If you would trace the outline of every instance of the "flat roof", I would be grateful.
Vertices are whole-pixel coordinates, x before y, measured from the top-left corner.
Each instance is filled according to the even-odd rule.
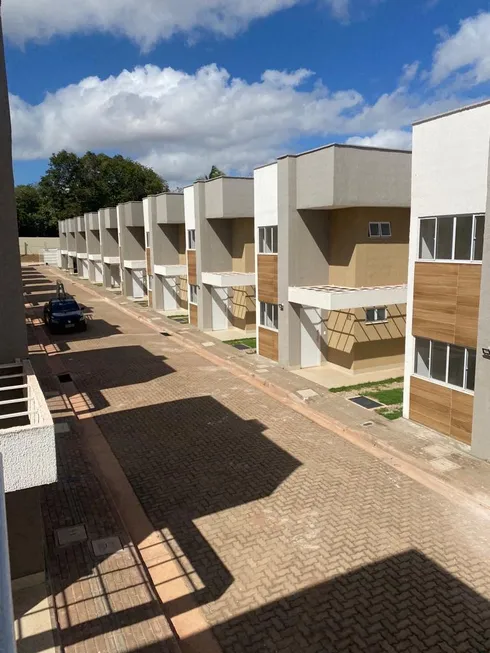
[[[461,107],[445,112],[423,119],[413,122],[413,126],[415,126],[441,118],[452,115],[462,112],[474,109],[490,104],[490,99],[486,99],[488,100],[481,101]]]
[[[249,176],[237,176],[223,175],[209,179],[198,179],[182,188],[184,189],[193,187],[197,183],[206,183],[215,181],[218,179],[233,179],[252,180],[253,182],[253,177]]]
[[[358,145],[342,143],[332,143],[296,154],[288,154],[282,155],[277,159],[279,160],[290,157],[295,158],[333,147],[345,149],[370,150],[373,151],[390,152],[406,154],[411,154],[411,150],[378,147]]]

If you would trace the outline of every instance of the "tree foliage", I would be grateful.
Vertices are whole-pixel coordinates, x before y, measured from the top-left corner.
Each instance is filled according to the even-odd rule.
[[[57,221],[129,201],[139,201],[148,195],[168,191],[167,182],[151,169],[120,155],[112,157],[105,154],[96,154],[90,151],[81,157],[64,149],[50,158],[48,169],[37,186],[17,186],[16,191],[18,218],[20,235],[57,235]],[[30,233],[36,228],[36,233]]]
[[[208,180],[217,178],[226,174],[223,172],[218,168],[214,165],[212,165],[211,172],[207,175],[202,175],[204,176],[198,178],[197,180]]]

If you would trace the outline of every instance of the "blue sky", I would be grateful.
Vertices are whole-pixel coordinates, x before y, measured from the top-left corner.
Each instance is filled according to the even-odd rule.
[[[104,0],[104,4],[86,0],[68,4],[65,0],[3,0],[3,14],[14,139],[16,183],[35,183],[44,171],[50,153],[57,150],[121,152],[154,167],[173,184],[182,184],[207,171],[213,163],[231,173],[243,174],[285,152],[299,151],[336,140],[390,147],[410,147],[410,122],[490,95],[490,2],[479,0],[215,0]]]

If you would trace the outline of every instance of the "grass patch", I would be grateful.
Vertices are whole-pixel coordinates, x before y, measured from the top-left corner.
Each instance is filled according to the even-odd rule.
[[[236,340],[224,341],[226,345],[227,344],[234,346],[238,344],[242,344],[247,346],[253,349],[256,349],[256,338],[250,337],[252,338],[245,338]]]
[[[391,406],[403,403],[403,388],[393,388],[391,389],[382,389],[378,391],[363,392],[362,395],[375,399],[381,403]]]
[[[382,387],[382,386],[396,383],[400,383],[404,381],[404,377],[399,377],[397,378],[391,378],[380,381],[374,382],[367,382],[355,385],[348,386],[344,386],[329,388],[329,392],[337,393],[354,390],[358,390],[366,388],[373,388]]]
[[[392,421],[398,419],[402,417],[402,409],[401,407],[399,408],[392,409],[388,408],[381,408],[376,410],[377,413],[383,416],[387,419]]]

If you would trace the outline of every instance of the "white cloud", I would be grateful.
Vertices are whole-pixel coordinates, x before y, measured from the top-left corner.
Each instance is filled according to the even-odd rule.
[[[144,49],[149,49],[161,39],[166,39],[179,32],[191,34],[198,30],[203,30],[226,36],[231,36],[247,26],[253,19],[262,18],[295,4],[300,0],[79,0],[4,0],[3,12],[5,31],[9,39],[20,44],[30,40],[46,40],[56,35],[67,35],[79,32],[108,32],[124,35],[137,43]]]
[[[375,147],[410,150],[411,149],[412,141],[412,136],[410,131],[389,129],[382,129],[372,135],[364,137],[351,137],[345,141],[349,144],[371,147]]]
[[[63,148],[78,152],[90,149],[98,151],[118,151],[151,165],[170,181],[181,183],[201,175],[214,164],[229,172],[249,173],[252,168],[280,155],[297,139],[308,135],[329,142],[360,134],[361,142],[400,148],[408,143],[408,134],[400,130],[416,119],[454,108],[462,102],[456,96],[424,103],[403,85],[369,105],[353,88],[331,92],[307,70],[287,71],[266,70],[257,82],[249,83],[233,77],[224,69],[212,64],[190,74],[170,68],[161,69],[152,65],[137,68],[103,80],[91,77],[47,95],[41,104],[30,105],[17,96],[11,96],[11,106],[15,159],[45,158]]]
[[[461,22],[458,31],[453,35],[445,35],[442,41],[435,50],[430,78],[433,84],[437,85],[446,80],[455,73],[460,75],[459,82],[468,85],[474,85],[490,80],[490,12],[476,15]]]
[[[9,40],[21,45],[31,40],[45,41],[54,36],[81,33],[100,32],[118,34],[129,38],[145,50],[151,49],[158,41],[169,38],[178,32],[193,36],[202,31],[229,37],[246,28],[251,21],[269,16],[274,13],[291,7],[306,0],[4,0],[3,7],[4,30]],[[324,0],[335,18],[344,19],[348,16],[349,0]]]

